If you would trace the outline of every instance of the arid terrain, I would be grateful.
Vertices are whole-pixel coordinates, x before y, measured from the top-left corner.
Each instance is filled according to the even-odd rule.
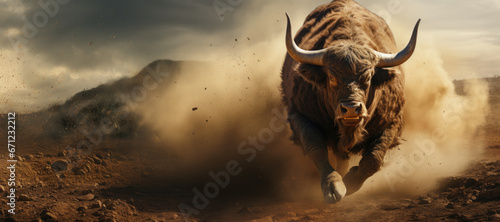
[[[0,187],[2,191],[0,221],[7,221],[500,221],[500,118],[497,111],[500,107],[500,78],[488,78],[490,111],[486,122],[476,134],[470,144],[481,144],[484,148],[481,155],[469,164],[466,170],[453,177],[440,178],[438,188],[420,194],[383,192],[375,193],[366,192],[346,197],[342,202],[334,205],[326,205],[319,194],[319,177],[315,171],[296,172],[294,177],[282,177],[285,173],[290,176],[290,165],[297,167],[304,163],[311,165],[298,149],[288,141],[288,131],[275,137],[277,142],[269,143],[266,149],[257,153],[255,161],[243,164],[245,156],[238,155],[236,146],[249,134],[232,134],[235,129],[218,130],[216,114],[200,118],[190,136],[202,135],[193,139],[193,146],[198,146],[200,153],[192,152],[191,164],[179,163],[183,157],[170,148],[183,145],[164,143],[153,130],[141,125],[140,116],[122,110],[125,103],[115,101],[117,95],[131,88],[146,74],[144,70],[133,79],[120,81],[77,94],[67,102],[36,113],[16,115],[16,196],[15,215],[8,213],[8,175],[7,166],[8,153],[5,148],[0,154]],[[203,188],[215,180],[208,173],[226,171],[231,160],[241,163],[242,172],[231,176],[227,186],[208,189],[208,195]],[[209,143],[223,151],[216,160],[203,151],[202,142],[212,138],[204,138],[206,129],[225,134],[220,141]],[[6,145],[7,114],[3,114],[1,120],[0,143]],[[463,93],[463,81],[454,81],[458,95]],[[194,105],[186,113],[203,112],[203,108]],[[183,82],[164,81],[162,87]],[[290,145],[290,152],[274,146]],[[194,190],[205,193],[208,197],[199,198]],[[176,65],[172,64],[169,68],[171,73],[175,73]],[[104,123],[108,131],[104,132],[98,130]],[[304,159],[296,163],[289,163],[295,159]],[[154,98],[157,92],[153,91],[149,96]],[[181,210],[193,214],[188,217]]]

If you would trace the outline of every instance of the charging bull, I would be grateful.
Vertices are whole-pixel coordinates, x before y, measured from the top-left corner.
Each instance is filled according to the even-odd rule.
[[[409,59],[415,49],[419,20],[415,26],[409,44],[401,51],[397,50],[392,32],[383,19],[364,8],[352,0],[337,0],[317,8],[307,17],[302,27],[292,41],[290,20],[287,13],[286,47],[288,52],[282,70],[282,91],[284,104],[287,108],[289,123],[293,134],[292,138],[314,162],[320,174],[322,191],[326,202],[335,203],[360,189],[364,181],[379,170],[383,162],[384,156],[388,150],[399,145],[403,125],[404,85],[404,73],[400,65]],[[349,169],[348,159],[354,154],[362,155],[359,165]],[[328,148],[332,151],[334,164],[330,164]]]

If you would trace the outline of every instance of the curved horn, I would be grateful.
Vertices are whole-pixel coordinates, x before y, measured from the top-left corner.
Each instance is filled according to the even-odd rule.
[[[413,53],[416,45],[418,29],[420,21],[420,19],[419,19],[416,24],[413,31],[410,41],[404,49],[398,53],[392,54],[380,53],[382,52],[375,51],[375,54],[380,58],[379,62],[376,67],[380,68],[387,67],[392,67],[400,65],[409,59]]]
[[[326,49],[318,50],[311,50],[313,51],[304,50],[300,48],[296,45],[295,41],[293,41],[291,31],[291,26],[290,19],[287,13],[285,13],[287,18],[286,44],[287,50],[289,54],[295,61],[310,64],[319,66],[323,66],[323,56],[326,51]]]

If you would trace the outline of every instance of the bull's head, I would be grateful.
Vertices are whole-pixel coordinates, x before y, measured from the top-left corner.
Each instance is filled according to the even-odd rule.
[[[415,25],[411,39],[407,46],[400,52],[393,54],[382,53],[374,50],[366,46],[357,44],[351,41],[341,41],[334,46],[319,50],[304,50],[298,47],[292,39],[290,20],[287,14],[288,23],[287,28],[286,41],[287,51],[294,60],[304,65],[298,67],[298,71],[307,81],[315,83],[319,80],[326,89],[326,95],[332,110],[335,114],[336,122],[344,126],[360,126],[368,116],[366,103],[370,88],[371,80],[375,73],[375,68],[393,67],[401,64],[408,60],[415,49],[418,27],[420,20]]]

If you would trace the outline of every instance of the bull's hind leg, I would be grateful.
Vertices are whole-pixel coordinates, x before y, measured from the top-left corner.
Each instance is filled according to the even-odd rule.
[[[321,179],[321,186],[326,203],[335,203],[341,200],[345,196],[347,191],[341,176],[331,165],[328,159],[328,151],[326,143],[326,139],[324,133],[306,118],[300,114],[291,114],[289,117],[290,126],[295,135],[302,145],[304,151],[314,162],[319,172]]]

